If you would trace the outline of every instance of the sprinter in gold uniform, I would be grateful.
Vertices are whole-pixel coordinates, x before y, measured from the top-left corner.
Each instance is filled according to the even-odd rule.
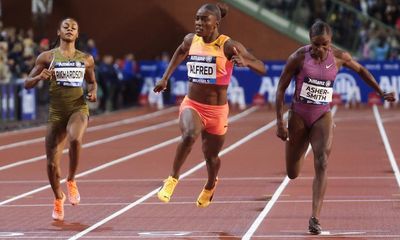
[[[94,60],[92,56],[75,49],[75,42],[78,36],[78,24],[76,20],[69,18],[65,18],[61,23],[57,33],[59,40],[59,47],[44,52],[39,55],[33,68],[25,82],[25,88],[28,89],[35,87],[39,81],[47,81],[50,85],[50,99],[48,124],[46,138],[47,172],[50,183],[55,196],[52,219],[62,221],[64,218],[64,202],[66,197],[60,187],[60,179],[61,175],[60,166],[60,161],[66,140],[69,142],[69,173],[67,178],[68,198],[72,205],[77,205],[80,201],[80,195],[75,180],[75,175],[78,165],[83,135],[86,129],[88,122],[89,111],[86,101],[95,102],[97,97],[96,93],[97,87],[94,70]],[[83,88],[83,81],[86,81],[88,93],[85,98]]]

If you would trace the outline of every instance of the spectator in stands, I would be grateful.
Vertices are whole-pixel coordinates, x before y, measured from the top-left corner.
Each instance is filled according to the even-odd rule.
[[[162,78],[162,76],[167,68],[170,61],[170,55],[168,54],[169,53],[165,51],[161,53],[161,57],[160,58],[157,62],[157,71],[156,75],[157,81]],[[171,85],[173,84],[168,84],[166,88],[163,92],[162,95],[164,105],[165,104],[171,104]]]
[[[103,59],[98,68],[98,83],[102,91],[102,95],[100,101],[99,109],[104,112],[109,110],[108,105],[108,102],[110,102],[111,108],[110,110],[114,110],[118,108],[118,104],[119,84],[118,74],[117,70],[114,65],[114,60],[113,56],[106,54]]]
[[[44,38],[40,41],[39,46],[39,50],[38,48],[39,53],[46,51],[50,49],[50,44],[49,39],[45,38]]]
[[[122,69],[123,76],[121,90],[123,101],[123,106],[128,107],[126,106],[131,106],[137,103],[137,101],[140,89],[139,90],[140,85],[139,78],[139,66],[137,62],[133,53],[128,53],[130,54],[126,54],[125,58],[122,62],[121,71]]]
[[[6,60],[4,56],[0,56],[0,84],[6,84],[10,82],[11,78],[11,73],[8,65],[7,64]]]
[[[98,50],[96,46],[96,44],[94,40],[95,39],[89,38],[87,42],[87,46],[88,50],[87,48],[88,53],[92,55],[94,57],[96,64],[100,59],[100,58]]]
[[[384,34],[380,34],[378,37],[378,39],[377,43],[372,46],[373,58],[374,60],[383,61],[388,59],[389,52],[390,48],[388,42],[386,41],[387,39],[385,35]]]

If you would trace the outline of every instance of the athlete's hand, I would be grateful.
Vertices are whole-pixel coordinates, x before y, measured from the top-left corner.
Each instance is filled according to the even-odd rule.
[[[156,94],[157,93],[164,91],[167,87],[167,80],[162,79],[158,81],[155,86],[153,90]]]
[[[92,92],[88,92],[87,96],[86,94],[86,99],[91,102],[96,102],[97,100],[97,95],[96,91],[90,91]]]
[[[383,96],[384,100],[391,102],[394,102],[396,100],[395,97],[394,93],[392,92],[386,93],[388,92],[383,92],[382,98]]]
[[[284,141],[288,141],[288,131],[286,127],[282,126],[278,126],[277,129],[276,134],[280,139]]]
[[[43,69],[41,73],[38,75],[39,79],[44,80],[50,80],[52,75],[54,75],[54,68],[49,68],[51,69]]]
[[[231,59],[232,63],[237,66],[242,67],[246,67],[247,65],[247,64],[241,53],[239,49],[235,47],[233,47],[234,54]]]

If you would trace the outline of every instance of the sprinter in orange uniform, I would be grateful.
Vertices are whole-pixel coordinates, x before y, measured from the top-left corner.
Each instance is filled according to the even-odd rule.
[[[161,80],[155,85],[154,92],[161,92],[166,88],[168,81],[174,71],[181,62],[187,59],[187,65],[189,84],[188,92],[180,106],[179,121],[182,137],[177,148],[171,173],[158,193],[158,198],[164,202],[169,202],[178,181],[181,168],[191,150],[193,145],[200,134],[202,138],[203,150],[208,172],[208,179],[197,200],[197,207],[207,207],[211,202],[214,194],[220,163],[219,153],[223,145],[228,125],[228,117],[229,109],[227,101],[227,90],[234,65],[247,67],[260,74],[265,74],[266,70],[265,65],[246,50],[242,44],[224,35],[220,34],[218,29],[222,18],[227,14],[227,6],[223,4],[205,4],[198,9],[195,19],[195,33],[191,33],[185,36],[182,43],[176,50]]]

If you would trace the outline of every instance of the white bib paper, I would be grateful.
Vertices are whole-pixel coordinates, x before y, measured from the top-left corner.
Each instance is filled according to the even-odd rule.
[[[85,65],[79,62],[57,62],[54,69],[55,73],[56,81],[57,85],[73,87],[81,87],[83,83],[85,72]]]
[[[323,81],[311,79],[308,79],[308,81],[305,80],[302,85],[302,87],[300,93],[300,98],[302,102],[314,104],[327,104],[331,102],[332,101],[333,89],[330,81]]]

